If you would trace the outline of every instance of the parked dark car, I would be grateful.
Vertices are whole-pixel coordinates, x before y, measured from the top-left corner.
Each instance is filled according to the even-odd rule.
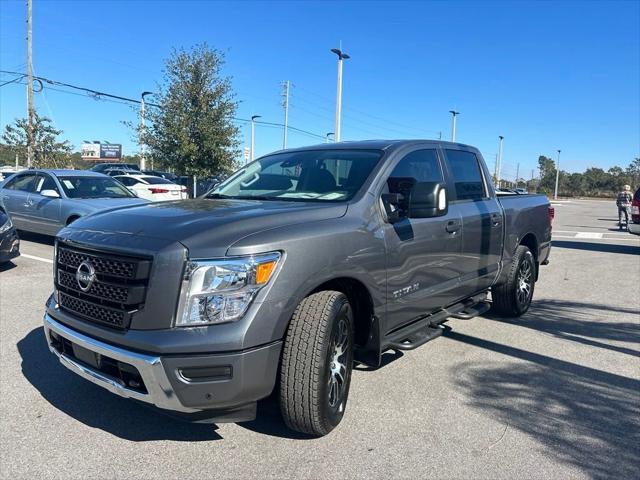
[[[114,162],[112,163],[101,163],[97,164],[91,168],[91,171],[99,172],[104,173],[104,171],[113,168],[118,168],[122,169],[135,170],[139,172],[141,170],[137,164],[130,163],[126,163]]]
[[[0,202],[0,265],[8,262],[19,255],[19,248],[20,244],[18,235],[10,217],[6,211],[1,201]]]
[[[111,391],[195,420],[240,421],[255,418],[257,401],[276,391],[283,417],[289,428],[314,435],[325,435],[340,423],[346,408],[354,360],[377,369],[386,350],[410,350],[438,337],[449,317],[468,320],[492,308],[497,316],[519,317],[529,310],[540,266],[549,262],[552,214],[546,195],[497,195],[479,150],[461,144],[433,141],[362,141],[319,145],[267,155],[245,166],[202,199],[127,207],[83,218],[61,231],[56,240],[55,289],[45,308],[44,329],[50,350],[73,372]],[[75,401],[82,402],[81,392],[68,392]]]
[[[0,185],[0,196],[17,229],[49,235],[55,235],[60,229],[81,217],[98,211],[126,205],[145,203],[148,201],[138,198],[120,183],[110,177],[98,172],[79,170],[26,170],[16,174]]]

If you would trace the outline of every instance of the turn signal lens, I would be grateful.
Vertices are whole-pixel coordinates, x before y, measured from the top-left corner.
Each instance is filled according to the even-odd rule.
[[[269,280],[273,271],[274,271],[277,261],[273,260],[275,261],[271,261],[257,265],[256,274],[256,284],[261,285],[267,283]]]

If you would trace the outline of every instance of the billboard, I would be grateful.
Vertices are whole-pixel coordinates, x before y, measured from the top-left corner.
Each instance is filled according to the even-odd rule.
[[[122,156],[122,144],[106,144],[100,143],[100,158],[103,159],[116,160],[120,160]]]
[[[94,161],[104,160],[119,161],[122,157],[122,145],[118,144],[97,142],[84,142],[81,147],[81,157],[85,160],[96,160]]]

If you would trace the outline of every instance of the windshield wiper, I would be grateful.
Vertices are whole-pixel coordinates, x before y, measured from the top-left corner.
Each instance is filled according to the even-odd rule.
[[[205,198],[210,199],[232,199],[237,197],[234,197],[227,195],[215,193],[207,194]]]

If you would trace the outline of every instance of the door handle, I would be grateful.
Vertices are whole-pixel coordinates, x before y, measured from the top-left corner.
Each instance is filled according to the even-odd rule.
[[[492,214],[491,217],[491,222],[493,227],[498,227],[501,225],[502,219],[501,215],[497,214]]]
[[[455,220],[450,220],[452,221],[447,222],[445,229],[448,233],[450,233],[454,234],[459,231],[461,227],[461,223],[460,222]]]

